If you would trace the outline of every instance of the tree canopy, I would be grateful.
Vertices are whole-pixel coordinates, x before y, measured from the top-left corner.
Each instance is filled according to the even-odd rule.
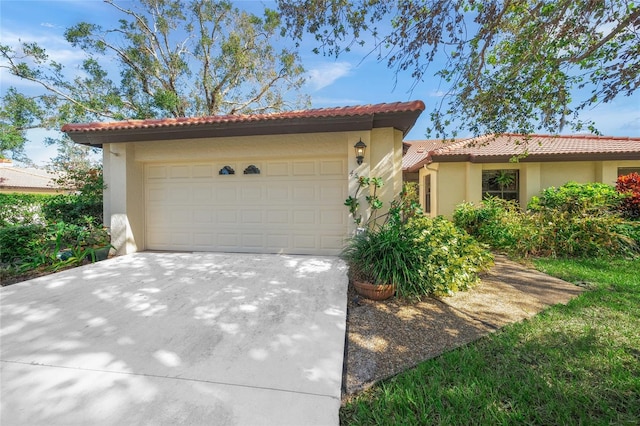
[[[489,133],[531,133],[538,130],[559,134],[566,126],[575,131],[588,130],[597,132],[592,122],[581,120],[580,113],[584,108],[611,101],[619,96],[631,95],[640,85],[640,6],[631,0],[557,0],[553,1],[515,0],[278,0],[287,33],[300,40],[307,33],[313,34],[318,44],[316,52],[337,56],[357,45],[371,46],[371,51],[399,72],[409,72],[416,83],[432,76],[427,74],[431,65],[438,67],[432,75],[442,80],[444,96],[431,113],[433,127],[427,130],[438,137],[455,136],[459,128],[477,135]]]
[[[281,24],[278,13],[268,9],[260,16],[239,10],[228,1],[192,0],[137,0],[130,9],[115,0],[105,0],[106,5],[122,17],[115,26],[105,27],[89,22],[81,22],[67,29],[64,34],[66,41],[86,54],[78,69],[70,69],[50,58],[44,48],[33,42],[25,41],[13,46],[0,45],[0,70],[39,85],[42,90],[37,94],[23,93],[12,87],[4,91],[0,111],[0,152],[19,152],[25,141],[25,131],[32,128],[58,129],[60,123],[265,112],[277,111],[306,104],[306,98],[298,93],[304,81],[304,71],[294,50],[274,47]]]

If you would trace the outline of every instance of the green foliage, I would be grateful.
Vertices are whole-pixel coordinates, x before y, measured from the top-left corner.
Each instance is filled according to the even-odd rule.
[[[349,242],[342,255],[349,265],[352,278],[367,281],[376,284],[395,284],[397,292],[400,296],[420,296],[432,294],[450,294],[455,291],[467,289],[478,281],[478,273],[490,265],[492,259],[487,250],[465,232],[460,230],[447,220],[441,217],[434,219],[424,217],[419,207],[415,187],[406,185],[399,199],[392,202],[382,224],[375,224],[375,218],[368,221],[366,227],[361,229]],[[363,184],[373,184],[376,188],[382,185],[381,179],[373,181],[361,179]],[[344,203],[351,208],[354,204]]]
[[[377,190],[383,186],[383,180],[379,177],[369,177],[359,176],[361,177],[356,177],[358,184],[354,195],[348,197],[343,204],[348,207],[350,213],[354,221],[357,226],[363,226],[366,228],[374,227],[376,222],[376,211],[381,209],[384,205],[377,195]],[[359,212],[360,205],[359,196],[361,191],[366,188],[372,188],[365,197],[368,206],[371,212],[368,219],[364,224],[362,221],[362,213]]]
[[[413,243],[421,252],[420,265],[422,278],[421,282],[406,283],[409,285],[408,293],[419,294],[433,293],[443,295],[448,295],[454,292],[468,289],[479,281],[479,273],[488,269],[492,262],[492,257],[485,247],[464,231],[460,230],[451,222],[443,217],[430,218],[422,216],[416,216],[407,223],[406,227],[416,233]]]
[[[47,225],[28,225],[0,228],[0,262],[10,266],[22,273],[32,270],[39,269],[54,271],[64,267],[80,265],[86,259],[96,261],[96,250],[105,247],[110,247],[110,238],[105,228],[93,224],[93,219],[86,217],[82,225],[60,222]]]
[[[103,191],[104,187],[102,167],[73,167],[73,163],[63,165],[63,172],[55,183],[63,188],[75,192],[69,195],[59,195],[52,197],[44,204],[42,209],[49,222],[63,222],[70,224],[81,225],[85,223],[85,217],[91,217],[94,225],[100,225],[103,221]]]
[[[46,230],[45,226],[38,224],[28,224],[0,228],[0,262],[7,263],[12,263],[32,256],[39,248]]]
[[[0,158],[6,158],[10,152],[12,154],[20,153],[26,141],[24,130],[27,129],[34,120],[38,120],[42,115],[43,111],[34,99],[19,93],[13,88],[9,88],[6,93],[2,96],[2,101],[0,105]],[[0,53],[3,49],[0,45]]]
[[[42,210],[48,222],[52,223],[63,222],[70,224],[79,224],[83,223],[85,217],[91,217],[94,224],[102,224],[103,208],[102,202],[96,202],[78,195],[57,195],[52,197],[42,206]]]
[[[0,46],[0,68],[25,82],[39,86],[42,92],[24,96],[14,88],[7,88],[0,114],[0,153],[22,146],[26,136],[25,131],[32,128],[60,128],[63,123],[113,120],[271,112],[308,104],[308,98],[304,96],[289,102],[291,92],[299,92],[304,82],[304,70],[295,51],[286,47],[275,50],[272,44],[279,39],[279,15],[268,8],[262,17],[239,10],[230,1],[188,0],[139,1],[125,3],[108,0],[100,7],[109,8],[121,16],[107,28],[90,22],[80,22],[66,29],[64,37],[74,51],[82,53],[81,72],[66,69],[64,65],[50,58],[44,48],[30,41]]]
[[[549,188],[543,191],[541,197],[531,201],[529,211],[522,212],[516,203],[490,197],[478,206],[468,203],[460,204],[454,213],[454,223],[493,248],[517,256],[560,256],[579,257],[610,256],[624,254],[632,255],[640,251],[637,238],[637,228],[626,223],[617,213],[617,207],[622,197],[610,185],[596,184],[578,184],[571,182],[559,188]]]
[[[342,254],[343,258],[347,261],[351,269],[352,276],[376,284],[395,284],[399,295],[406,296],[417,293],[412,292],[415,288],[420,289],[425,286],[425,281],[420,267],[422,251],[415,243],[413,233],[406,229],[386,224],[378,228],[359,233],[351,239],[347,247]],[[429,294],[428,288],[424,291],[420,291],[416,294]]]
[[[617,179],[616,186],[617,191],[627,196],[622,200],[621,207],[622,214],[627,218],[632,219],[640,219],[640,174],[636,173],[632,173],[628,175],[621,176]]]
[[[44,219],[41,207],[51,199],[52,195],[44,194],[1,193],[0,194],[0,228],[17,225],[44,224]]]
[[[482,203],[480,207],[476,207],[473,203],[463,203],[456,208],[453,217],[454,223],[481,241],[488,244],[495,249],[511,252],[520,252],[529,253],[534,243],[533,239],[537,233],[536,224],[528,216],[524,215],[515,201],[508,201],[495,197],[488,197]]]
[[[582,184],[574,182],[569,182],[560,187],[550,187],[543,190],[540,197],[534,197],[527,207],[538,212],[544,208],[573,213],[583,213],[596,212],[604,210],[612,212],[617,210],[621,202],[625,197],[617,191],[613,186],[601,183],[590,183]]]
[[[340,409],[340,424],[345,425],[574,425],[615,425],[638,424],[640,419],[640,333],[640,280],[637,273],[640,269],[640,258],[632,259],[539,259],[534,262],[538,269],[562,279],[574,282],[588,282],[590,290],[565,305],[559,304],[528,320],[515,323],[476,341],[426,361],[353,397]],[[457,330],[442,329],[443,336]]]
[[[592,122],[580,120],[579,114],[584,108],[608,102],[621,95],[631,95],[638,87],[640,48],[640,34],[636,31],[640,8],[636,3],[623,0],[600,2],[585,0],[530,1],[470,0],[410,0],[397,2],[364,0],[344,1],[316,1],[278,0],[287,34],[301,40],[310,32],[318,42],[315,51],[337,56],[354,46],[369,45],[368,52],[378,52],[378,58],[399,72],[409,71],[416,84],[434,72],[428,69],[432,63],[441,67],[434,73],[441,78],[445,96],[430,115],[434,128],[427,130],[437,137],[457,136],[458,132],[475,134],[528,133],[541,129],[554,134],[568,126],[576,130],[595,130]]]
[[[110,237],[102,226],[102,191],[104,187],[101,168],[91,168],[87,169],[69,167],[69,173],[64,173],[57,183],[67,189],[74,190],[75,194],[65,195],[48,195],[0,194],[0,225],[0,268],[3,276],[27,273],[34,270],[54,271],[66,267],[79,265],[88,260],[97,261],[96,250],[105,247],[110,247]]]

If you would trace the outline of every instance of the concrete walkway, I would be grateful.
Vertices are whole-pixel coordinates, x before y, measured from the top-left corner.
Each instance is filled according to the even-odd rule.
[[[130,424],[177,425],[337,425],[340,402],[345,330],[347,280],[345,263],[335,257],[197,253],[137,253],[5,287],[0,290],[0,351],[1,425],[126,425]]]

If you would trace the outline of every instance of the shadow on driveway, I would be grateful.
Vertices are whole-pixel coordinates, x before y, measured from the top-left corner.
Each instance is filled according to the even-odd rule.
[[[0,292],[1,324],[1,424],[315,424],[338,424],[345,332],[347,277],[345,263],[334,257],[200,253],[145,253],[120,257],[2,288]]]

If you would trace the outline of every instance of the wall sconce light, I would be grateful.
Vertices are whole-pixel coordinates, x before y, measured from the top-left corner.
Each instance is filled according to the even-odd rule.
[[[362,164],[367,146],[361,139],[354,145],[356,158],[357,162],[358,165]]]

